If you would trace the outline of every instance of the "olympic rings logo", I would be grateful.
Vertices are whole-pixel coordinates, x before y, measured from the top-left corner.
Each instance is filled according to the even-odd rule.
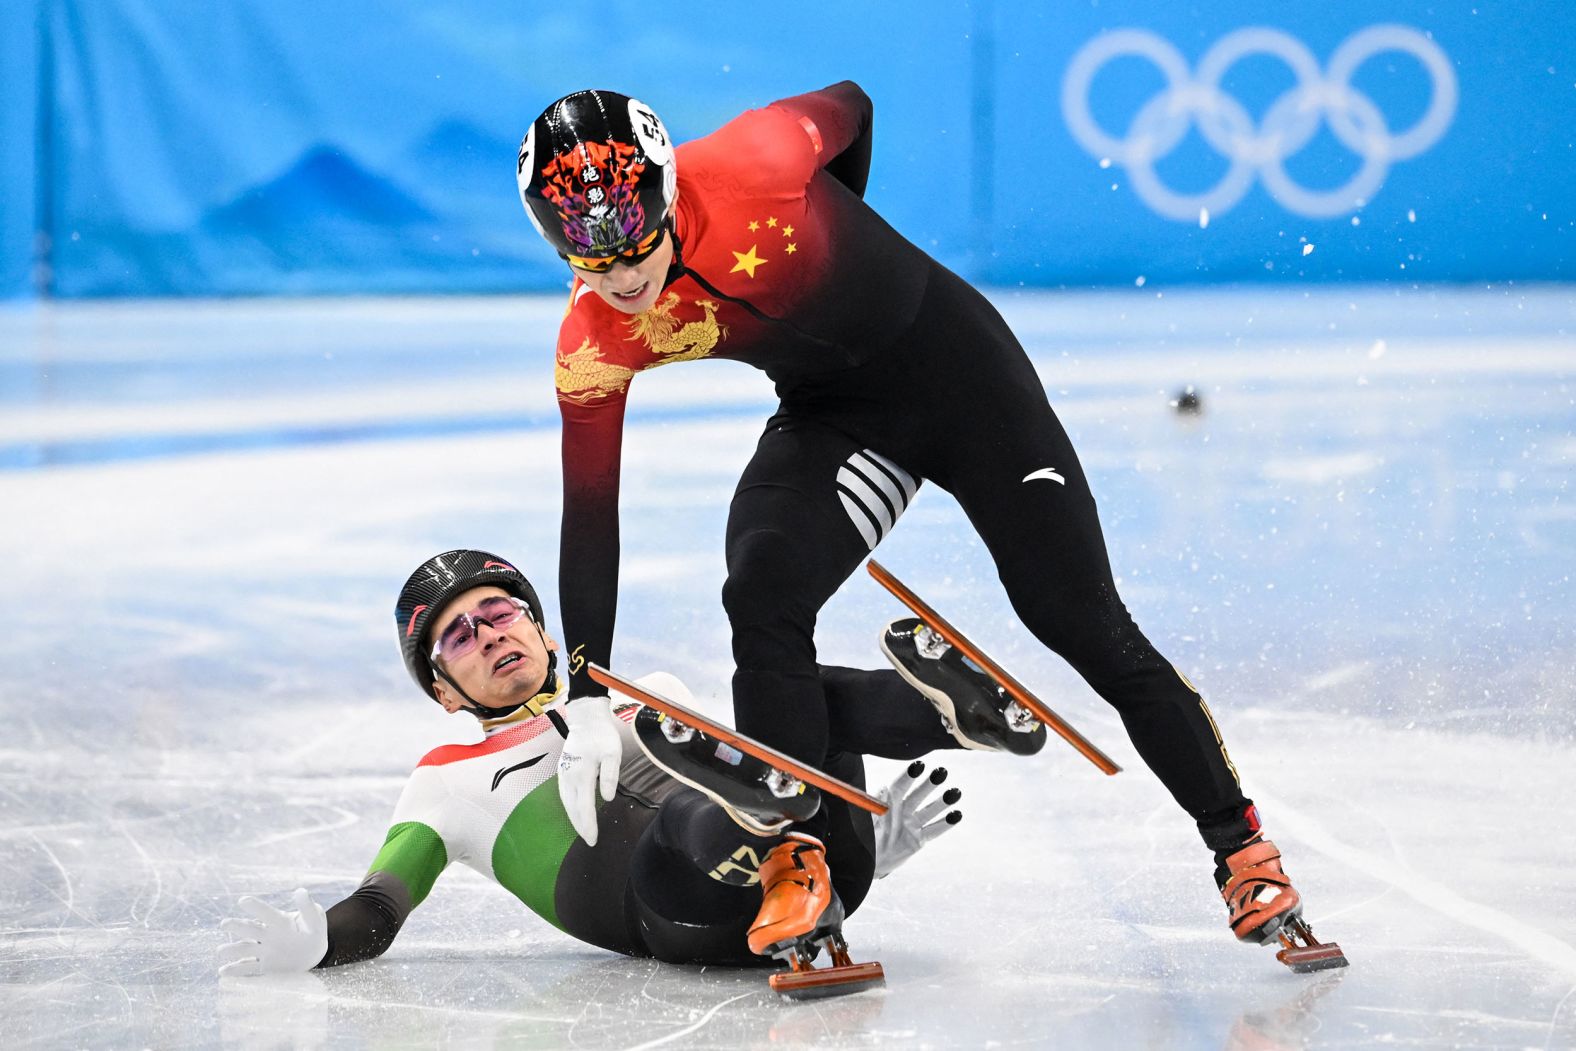
[[[1453,119],[1459,93],[1451,60],[1437,44],[1417,30],[1401,25],[1373,25],[1352,35],[1335,49],[1325,73],[1304,43],[1283,32],[1265,27],[1245,27],[1224,36],[1206,52],[1193,75],[1179,51],[1169,42],[1146,30],[1126,29],[1106,33],[1085,44],[1073,58],[1062,82],[1062,112],[1073,137],[1093,156],[1125,167],[1135,192],[1156,213],[1182,222],[1225,213],[1245,196],[1257,176],[1274,199],[1291,213],[1323,219],[1351,212],[1373,198],[1395,162],[1420,155],[1440,139]],[[1375,101],[1351,85],[1353,73],[1369,58],[1391,50],[1410,54],[1422,64],[1431,79],[1431,98],[1425,113],[1408,129],[1393,134]],[[1091,115],[1089,93],[1094,76],[1109,62],[1128,55],[1149,60],[1164,76],[1168,86],[1139,109],[1123,139],[1108,134]],[[1221,80],[1235,63],[1257,54],[1284,61],[1298,83],[1271,104],[1257,126],[1243,105],[1220,89]],[[1308,145],[1324,121],[1338,141],[1361,158],[1360,168],[1345,184],[1330,190],[1313,190],[1295,182],[1284,163]],[[1156,171],[1156,163],[1177,148],[1195,123],[1206,143],[1229,161],[1228,170],[1213,189],[1186,195],[1167,187]]]

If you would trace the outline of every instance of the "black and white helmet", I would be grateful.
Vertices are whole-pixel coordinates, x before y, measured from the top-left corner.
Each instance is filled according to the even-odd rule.
[[[554,101],[533,123],[522,143],[517,162],[517,179],[522,201],[535,228],[562,256],[604,259],[639,250],[669,220],[678,193],[673,143],[657,113],[637,100],[611,91],[585,90]]]
[[[485,551],[457,549],[430,558],[413,572],[400,592],[394,613],[402,657],[413,680],[433,699],[437,699],[433,684],[436,673],[430,661],[430,643],[425,639],[433,617],[457,595],[477,586],[495,586],[526,603],[536,624],[542,628],[544,618],[540,601],[530,581],[508,561]]]

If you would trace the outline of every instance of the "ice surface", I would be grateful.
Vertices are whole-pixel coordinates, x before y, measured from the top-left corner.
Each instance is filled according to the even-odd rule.
[[[757,973],[679,968],[613,957],[556,934],[492,884],[451,870],[381,960],[291,979],[217,980],[218,922],[246,892],[280,903],[299,885],[327,904],[351,889],[376,851],[406,772],[430,746],[475,734],[416,695],[395,655],[393,593],[415,563],[453,545],[491,547],[528,567],[556,606],[557,440],[548,348],[561,304],[554,299],[26,306],[0,312],[0,666],[0,924],[0,1014],[6,1047],[865,1047],[1576,1047],[1576,842],[1568,807],[1576,786],[1576,504],[1576,292],[1504,288],[1006,296],[998,300],[1031,351],[1092,478],[1124,596],[1148,634],[1204,690],[1308,905],[1315,931],[1348,949],[1350,970],[1302,977],[1230,939],[1194,830],[1136,758],[1112,712],[1014,623],[987,559],[946,494],[926,488],[880,558],[1128,768],[1111,779],[1056,742],[1034,760],[948,755],[967,819],[876,890],[847,928],[857,957],[886,964],[887,990],[808,1005],[779,1003]],[[733,363],[695,362],[635,381],[623,499],[625,555],[616,663],[624,671],[673,670],[726,715],[727,634],[718,599],[725,504],[772,399],[764,378]],[[859,576],[826,609],[819,635],[827,659],[876,666],[875,630],[900,608]],[[1167,404],[1188,383],[1201,391],[1204,415],[1180,419]]]

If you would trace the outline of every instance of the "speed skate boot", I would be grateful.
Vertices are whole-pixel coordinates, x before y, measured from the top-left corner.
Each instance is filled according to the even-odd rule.
[[[843,908],[832,887],[821,841],[804,833],[791,833],[768,853],[758,869],[764,898],[761,908],[749,931],[748,941],[751,951],[759,955],[776,956],[801,942],[814,944],[818,936],[839,929],[844,916]]]
[[[762,906],[748,933],[748,947],[758,955],[777,957],[788,965],[789,970],[772,975],[770,986],[785,997],[802,998],[842,994],[884,983],[884,971],[878,962],[853,964],[841,932],[845,909],[832,886],[822,841],[803,833],[790,833],[764,859],[758,869],[763,893]],[[813,963],[821,947],[827,949],[833,965],[816,969]]]
[[[1255,944],[1266,944],[1273,941],[1284,924],[1301,916],[1301,898],[1282,869],[1279,851],[1271,841],[1260,839],[1224,859],[1229,874],[1221,891],[1229,910],[1232,930],[1239,940]]]
[[[989,751],[1003,751],[1026,756],[1039,752],[1047,741],[1047,731],[1029,710],[999,687],[976,663],[950,645],[943,637],[917,617],[894,621],[881,632],[879,646],[901,676],[932,703],[949,733],[965,748]]]
[[[1257,839],[1223,859],[1228,875],[1220,890],[1229,910],[1229,922],[1237,939],[1254,944],[1270,944],[1278,940],[1284,947],[1276,957],[1295,971],[1304,972],[1347,966],[1348,962],[1338,944],[1317,942],[1303,919],[1301,898],[1282,869],[1279,850],[1268,839]]]
[[[814,816],[820,807],[821,791],[730,745],[650,707],[642,707],[632,722],[637,743],[652,762],[678,780],[702,792],[723,808],[736,823],[753,834],[769,836]]]

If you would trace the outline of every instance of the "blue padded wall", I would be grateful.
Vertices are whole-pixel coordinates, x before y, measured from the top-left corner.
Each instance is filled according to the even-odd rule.
[[[40,168],[38,120],[42,78],[38,60],[41,9],[32,3],[0,4],[0,299],[30,295],[35,289],[34,263],[38,222]]]
[[[1042,286],[1213,281],[1570,279],[1576,205],[1576,7],[1559,0],[1498,4],[1339,0],[1291,7],[1250,2],[1166,6],[1138,0],[1016,5],[997,0],[868,6],[815,0],[787,5],[648,4],[619,0],[577,9],[495,0],[196,3],[191,0],[17,0],[0,8],[0,147],[0,291],[14,296],[35,286],[61,296],[291,293],[520,291],[560,287],[564,270],[525,223],[513,186],[514,148],[532,116],[555,96],[589,85],[621,90],[654,105],[680,140],[705,133],[742,109],[844,78],[857,79],[875,99],[877,140],[869,198],[907,236],[977,282]],[[46,268],[33,267],[34,231],[46,233]]]

